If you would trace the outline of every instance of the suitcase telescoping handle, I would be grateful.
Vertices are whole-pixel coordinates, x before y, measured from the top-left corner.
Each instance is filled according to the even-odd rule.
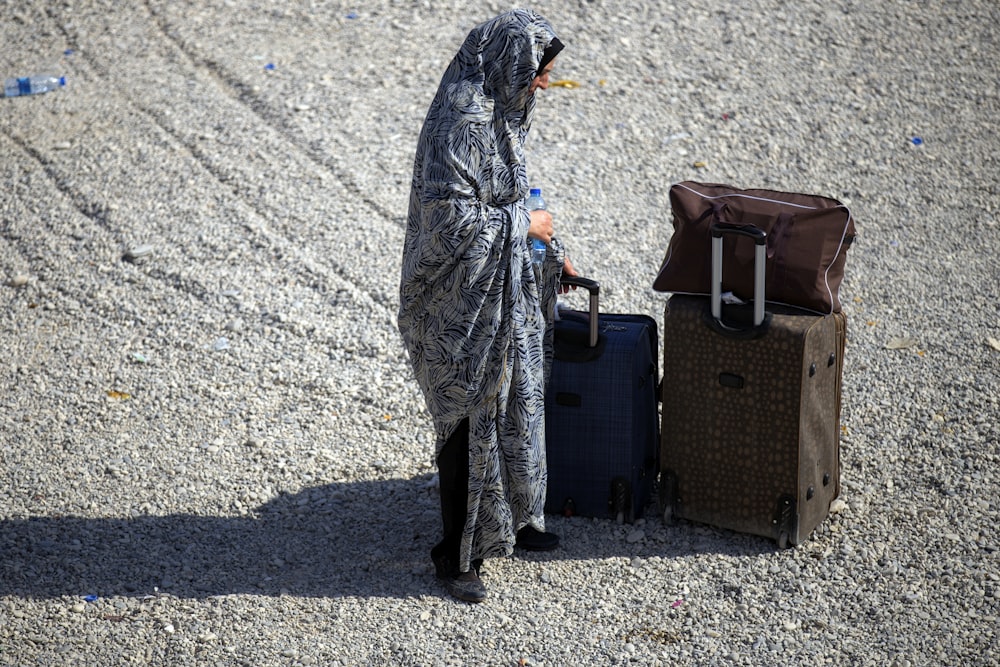
[[[762,325],[765,315],[765,270],[767,233],[756,226],[716,222],[711,225],[710,229],[712,237],[712,274],[711,297],[711,313],[714,320],[721,324],[721,301],[723,242],[723,235],[742,235],[751,238],[755,244],[753,314],[753,325],[756,329]]]
[[[599,297],[599,283],[594,280],[578,276],[572,276],[562,275],[560,281],[562,285],[580,287],[588,290],[589,294],[589,346],[592,348],[598,345]]]

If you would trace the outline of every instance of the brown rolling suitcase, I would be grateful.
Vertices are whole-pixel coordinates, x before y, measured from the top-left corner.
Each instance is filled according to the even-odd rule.
[[[660,495],[661,509],[667,522],[680,518],[775,539],[781,548],[801,543],[825,519],[840,488],[839,434],[841,383],[846,334],[846,316],[842,313],[819,315],[769,303],[764,309],[763,278],[764,232],[743,226],[714,225],[712,297],[673,295],[665,309]],[[746,306],[722,306],[720,293],[722,237],[730,234],[754,237],[758,259],[754,301]],[[747,323],[746,308],[754,310]]]

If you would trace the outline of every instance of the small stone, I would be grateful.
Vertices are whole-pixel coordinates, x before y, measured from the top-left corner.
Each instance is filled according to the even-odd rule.
[[[830,514],[837,514],[842,512],[848,508],[848,504],[843,500],[838,498],[833,501],[830,506],[829,510]]]
[[[154,250],[153,246],[148,244],[141,244],[129,248],[126,253],[126,259],[133,262],[139,261],[146,258],[152,254]]]
[[[77,613],[81,613],[85,611],[86,607],[85,603],[76,603],[70,607],[72,612]]]
[[[17,274],[9,279],[7,284],[12,287],[18,288],[26,285],[29,280],[29,276],[25,274]]]
[[[642,530],[634,530],[627,536],[626,541],[631,544],[639,542],[645,539],[645,532]]]

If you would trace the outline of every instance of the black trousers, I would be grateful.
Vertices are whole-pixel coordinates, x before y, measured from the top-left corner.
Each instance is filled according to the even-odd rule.
[[[437,458],[443,531],[443,538],[432,550],[432,557],[436,558],[445,557],[457,566],[462,536],[467,515],[469,452],[469,422],[466,418],[456,428],[444,445]]]

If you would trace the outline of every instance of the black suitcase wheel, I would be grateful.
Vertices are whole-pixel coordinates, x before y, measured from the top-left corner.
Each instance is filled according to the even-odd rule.
[[[675,526],[675,520],[674,515],[673,506],[668,504],[667,506],[663,508],[663,512],[662,519],[665,526],[670,527]]]
[[[616,522],[620,525],[626,522],[631,523],[634,521],[634,512],[631,501],[631,486],[625,478],[621,477],[616,477],[611,481],[610,508],[610,512],[615,518]]]
[[[777,538],[776,542],[779,550],[783,550],[787,549],[791,547],[790,538],[788,532],[782,531]]]
[[[793,545],[791,541],[791,534],[798,522],[798,516],[796,510],[796,498],[788,493],[779,497],[773,523],[777,532],[776,541],[777,545],[780,550],[788,549]]]
[[[663,472],[660,477],[660,491],[659,496],[663,522],[665,526],[670,527],[675,525],[677,520],[676,506],[679,499],[677,497],[677,480],[676,476],[673,472],[668,470]]]
[[[567,497],[563,505],[562,510],[562,515],[565,517],[570,517],[575,516],[576,512],[575,501],[571,497]]]

